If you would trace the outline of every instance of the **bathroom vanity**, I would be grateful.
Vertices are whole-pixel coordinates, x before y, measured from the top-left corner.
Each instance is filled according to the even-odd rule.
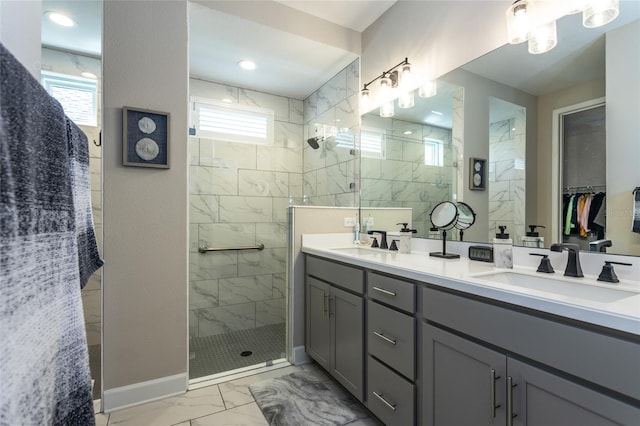
[[[303,244],[306,260],[306,351],[384,423],[390,425],[567,425],[640,424],[640,293],[629,282],[624,289],[593,285],[588,276],[583,283],[564,279],[560,273],[550,277],[526,270],[497,270],[490,264],[462,259],[432,259],[425,253],[400,254],[366,248],[329,243],[309,237]]]

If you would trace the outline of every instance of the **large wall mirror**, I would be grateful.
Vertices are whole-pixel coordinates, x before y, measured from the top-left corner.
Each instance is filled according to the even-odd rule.
[[[544,247],[559,241],[580,242],[584,250],[589,250],[589,240],[612,239],[611,253],[640,255],[640,235],[631,233],[631,223],[623,228],[598,230],[581,237],[580,233],[564,236],[567,195],[577,193],[605,193],[612,203],[619,201],[608,195],[615,184],[621,194],[620,183],[606,182],[606,168],[621,168],[605,153],[625,149],[624,137],[606,138],[602,127],[608,125],[600,113],[610,105],[625,105],[610,88],[612,79],[623,85],[622,76],[606,76],[606,70],[619,69],[618,65],[610,63],[605,51],[612,41],[621,39],[612,32],[626,31],[636,35],[640,24],[640,5],[635,2],[620,2],[620,17],[602,28],[587,29],[582,26],[581,15],[567,15],[558,21],[558,44],[552,51],[539,55],[528,54],[526,44],[504,46],[441,77],[436,81],[437,93],[426,98],[414,93],[415,105],[411,108],[399,108],[397,103],[392,117],[382,117],[378,108],[362,115],[360,207],[411,207],[418,236],[428,238],[430,210],[441,201],[466,202],[477,214],[476,223],[464,233],[465,241],[490,242],[498,225],[506,225],[516,245],[521,245],[530,225],[544,225],[535,231],[545,236]],[[485,159],[483,174],[486,184],[473,188],[469,175],[471,159]],[[616,49],[626,49],[626,60],[637,63],[640,59],[637,41],[628,40]],[[638,167],[637,146],[624,161],[623,167]],[[626,202],[631,207],[633,188],[640,183],[629,181]],[[613,107],[606,115],[616,114]],[[607,211],[617,211],[610,204]],[[622,128],[616,135],[625,135]]]

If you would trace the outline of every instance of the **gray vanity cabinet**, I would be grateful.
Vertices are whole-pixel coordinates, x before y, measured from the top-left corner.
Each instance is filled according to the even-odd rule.
[[[592,426],[610,426],[619,425],[636,426],[640,424],[640,410],[622,402],[523,362],[507,357],[507,393],[511,382],[512,414],[512,425],[517,426],[560,426],[569,425]]]
[[[415,425],[416,397],[416,309],[415,284],[389,276],[367,271],[367,351],[369,355],[367,366],[367,406],[376,416],[388,425]]]
[[[424,419],[423,424],[431,426],[464,425],[482,426],[487,425],[506,425],[506,357],[500,353],[426,324],[423,328],[423,359],[426,363],[424,370]]]
[[[576,327],[528,312],[515,310],[428,287],[423,289],[423,316],[428,321],[422,324],[423,402],[424,406],[422,424],[428,426],[469,425],[533,426],[598,425],[621,425],[636,426],[640,424],[640,408],[625,402],[616,392],[635,397],[639,384],[633,378],[638,374],[639,346],[625,339]],[[611,391],[600,389],[605,383]]]
[[[331,322],[329,318],[329,309],[328,305],[331,285],[308,276],[306,280],[306,297],[307,301],[306,312],[307,323],[306,344],[306,350],[308,354],[318,362],[321,366],[327,370],[331,369]]]
[[[306,352],[359,400],[363,402],[364,392],[364,313],[362,292],[364,284],[364,274],[361,270],[321,259],[306,256]]]

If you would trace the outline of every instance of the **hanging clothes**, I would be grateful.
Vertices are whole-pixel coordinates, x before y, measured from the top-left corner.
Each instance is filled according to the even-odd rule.
[[[604,206],[605,195],[604,191],[599,193],[594,195],[590,208],[588,220],[588,225],[589,229],[597,235],[597,239],[605,239],[605,212],[606,208]],[[600,216],[600,222],[603,224],[596,223],[596,217]]]
[[[103,263],[98,254],[91,214],[87,138],[65,115],[59,103],[53,99],[0,42],[0,336],[0,425],[95,425],[87,347],[80,289]]]

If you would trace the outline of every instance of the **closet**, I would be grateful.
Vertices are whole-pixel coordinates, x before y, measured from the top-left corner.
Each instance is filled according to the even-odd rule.
[[[606,150],[605,105],[601,104],[562,115],[562,189],[563,187],[561,225],[563,242],[578,244],[582,250],[589,250],[589,242],[606,238]]]

